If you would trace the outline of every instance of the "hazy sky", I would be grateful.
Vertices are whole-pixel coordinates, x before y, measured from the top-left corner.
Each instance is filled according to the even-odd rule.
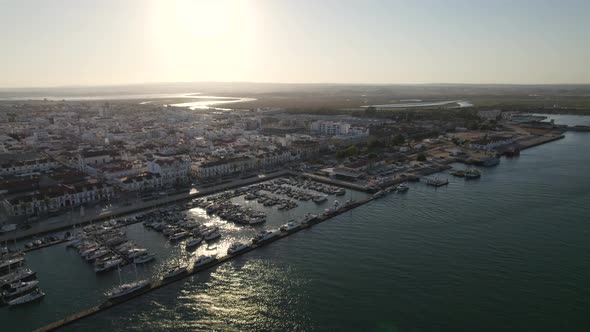
[[[0,0],[0,87],[114,84],[177,81],[327,82],[346,83],[590,83],[590,0],[557,0],[464,0],[401,1],[341,0],[216,0],[208,1],[194,0],[92,0]]]

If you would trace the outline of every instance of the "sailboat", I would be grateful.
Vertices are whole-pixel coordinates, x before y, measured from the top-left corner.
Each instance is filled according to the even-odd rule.
[[[135,264],[136,281],[130,283],[122,284],[120,265],[119,264],[118,269],[119,282],[119,286],[107,293],[107,296],[112,300],[117,300],[136,293],[150,286],[149,280],[143,280],[137,281],[137,268]]]

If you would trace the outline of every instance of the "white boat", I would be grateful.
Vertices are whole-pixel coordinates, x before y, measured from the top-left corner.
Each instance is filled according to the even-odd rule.
[[[26,294],[22,296],[9,301],[7,303],[11,306],[18,305],[27,303],[40,299],[45,296],[45,292],[44,294],[40,289],[36,289],[36,290],[30,293]]]
[[[292,230],[296,229],[300,227],[300,224],[293,220],[290,220],[284,225],[280,227],[280,230],[283,231],[288,232]]]
[[[8,274],[0,277],[0,288],[4,288],[9,286],[11,284],[21,281],[29,281],[35,279],[37,273],[27,268],[22,268],[24,269],[19,269]]]
[[[214,232],[209,234],[204,237],[205,240],[207,241],[211,241],[217,239],[221,237],[221,234],[217,231]]]
[[[396,191],[400,193],[401,193],[405,192],[409,190],[409,187],[405,184],[403,183],[401,184],[396,187]]]
[[[0,262],[0,270],[7,270],[22,265],[23,261],[25,260],[23,256],[16,256],[18,257],[11,258],[7,260],[1,261]]]
[[[144,255],[134,258],[133,261],[136,264],[141,264],[149,262],[155,259],[155,254],[144,254]]]
[[[187,267],[185,266],[175,266],[169,270],[164,274],[163,279],[169,279],[177,277],[187,272]]]
[[[266,241],[275,237],[279,235],[281,231],[275,230],[264,230],[260,232],[256,234],[256,235],[252,240],[254,243],[258,243]]]
[[[248,221],[250,222],[247,222],[251,225],[261,224],[266,222],[265,218],[264,218],[256,217],[258,218],[254,218]]]
[[[189,234],[189,233],[185,231],[180,232],[176,233],[170,235],[169,240],[172,241],[177,241],[182,239],[190,235]]]
[[[133,248],[128,251],[128,256],[130,259],[134,258],[147,254],[147,249],[139,248]]]
[[[114,269],[120,265],[123,261],[122,259],[118,258],[117,259],[113,259],[105,262],[95,267],[94,270],[96,273],[108,271]]]
[[[92,261],[105,256],[106,255],[110,253],[110,251],[106,249],[101,249],[91,253],[88,257],[87,255],[86,260],[91,261]]]
[[[11,284],[9,290],[3,292],[3,296],[6,297],[13,297],[26,292],[32,289],[38,285],[39,281],[37,280],[34,280],[26,282],[20,281],[16,283]]]
[[[315,198],[314,197],[313,202],[319,204],[324,202],[327,201],[327,197],[325,196],[319,196]]]
[[[193,248],[199,245],[203,240],[203,238],[202,237],[198,237],[194,238],[188,238],[185,244],[185,248],[188,249]]]
[[[228,248],[227,253],[231,255],[246,249],[249,248],[249,245],[239,242],[235,242]]]
[[[122,284],[111,291],[107,293],[109,299],[118,299],[130,295],[143,289],[149,286],[150,282],[147,280],[141,280],[143,281],[138,281],[126,284]]]
[[[207,264],[212,262],[216,260],[216,258],[214,255],[212,256],[201,255],[195,262],[195,267],[199,267]]]
[[[17,228],[17,224],[6,224],[8,225],[3,225],[0,229],[0,233],[5,233],[15,231]]]

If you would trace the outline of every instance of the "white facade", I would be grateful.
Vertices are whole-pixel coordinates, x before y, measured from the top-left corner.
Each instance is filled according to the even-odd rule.
[[[146,173],[148,174],[142,174],[135,176],[126,177],[119,179],[119,185],[123,191],[141,191],[156,190],[163,187],[162,177],[158,174]]]
[[[18,162],[14,162],[0,165],[0,175],[12,175],[27,174],[33,172],[45,171],[56,168],[60,165],[57,162],[49,159],[44,158],[44,159],[33,160],[29,161]]]
[[[317,134],[329,136],[340,135],[348,135],[351,127],[351,125],[347,123],[342,122],[320,121],[316,121],[311,124],[311,131]]]
[[[5,200],[2,202],[6,211],[12,216],[22,216],[33,215],[63,208],[79,206],[85,203],[92,203],[112,198],[114,195],[113,187],[103,184],[87,184],[82,186],[73,186],[59,185],[54,188],[55,190],[44,193],[36,193],[32,195],[20,198],[16,198],[11,200]]]
[[[189,181],[191,166],[191,162],[189,158],[185,156],[162,158],[147,162],[148,172],[158,174],[162,177],[162,181],[165,186],[173,185],[179,183],[185,183]]]

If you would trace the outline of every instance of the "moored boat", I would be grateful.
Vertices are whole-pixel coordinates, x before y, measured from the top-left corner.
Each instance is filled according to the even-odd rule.
[[[173,267],[166,272],[162,278],[163,280],[175,278],[185,274],[188,270],[186,266],[178,266],[178,265]]]
[[[199,267],[207,264],[212,262],[216,260],[216,256],[214,254],[213,256],[201,255],[195,262],[195,267]]]
[[[10,306],[19,305],[35,301],[40,299],[44,297],[45,293],[38,288],[31,292],[24,295],[8,301],[8,305]]]
[[[239,252],[248,248],[249,248],[249,245],[239,242],[235,242],[228,248],[227,253],[231,255]]]
[[[185,248],[187,249],[191,249],[197,247],[203,240],[203,238],[201,237],[191,237],[190,239],[189,237],[185,243]]]
[[[142,264],[147,263],[155,259],[155,254],[144,254],[144,255],[134,258],[133,261],[134,264]]]
[[[402,183],[400,184],[396,187],[396,191],[399,193],[403,193],[408,191],[409,189],[409,188],[406,184]]]
[[[142,289],[147,288],[151,283],[147,280],[141,280],[143,281],[138,281],[126,284],[122,284],[106,294],[112,300],[123,298],[127,296],[131,295],[142,290]]]
[[[38,285],[39,281],[37,280],[33,280],[31,281],[26,282],[20,281],[16,283],[12,284],[11,284],[9,289],[3,292],[3,296],[6,298],[14,297],[27,292],[28,291],[34,288]]]
[[[286,224],[281,226],[280,229],[282,231],[288,232],[292,230],[296,229],[300,227],[300,224],[293,220],[291,220],[286,223]]]

